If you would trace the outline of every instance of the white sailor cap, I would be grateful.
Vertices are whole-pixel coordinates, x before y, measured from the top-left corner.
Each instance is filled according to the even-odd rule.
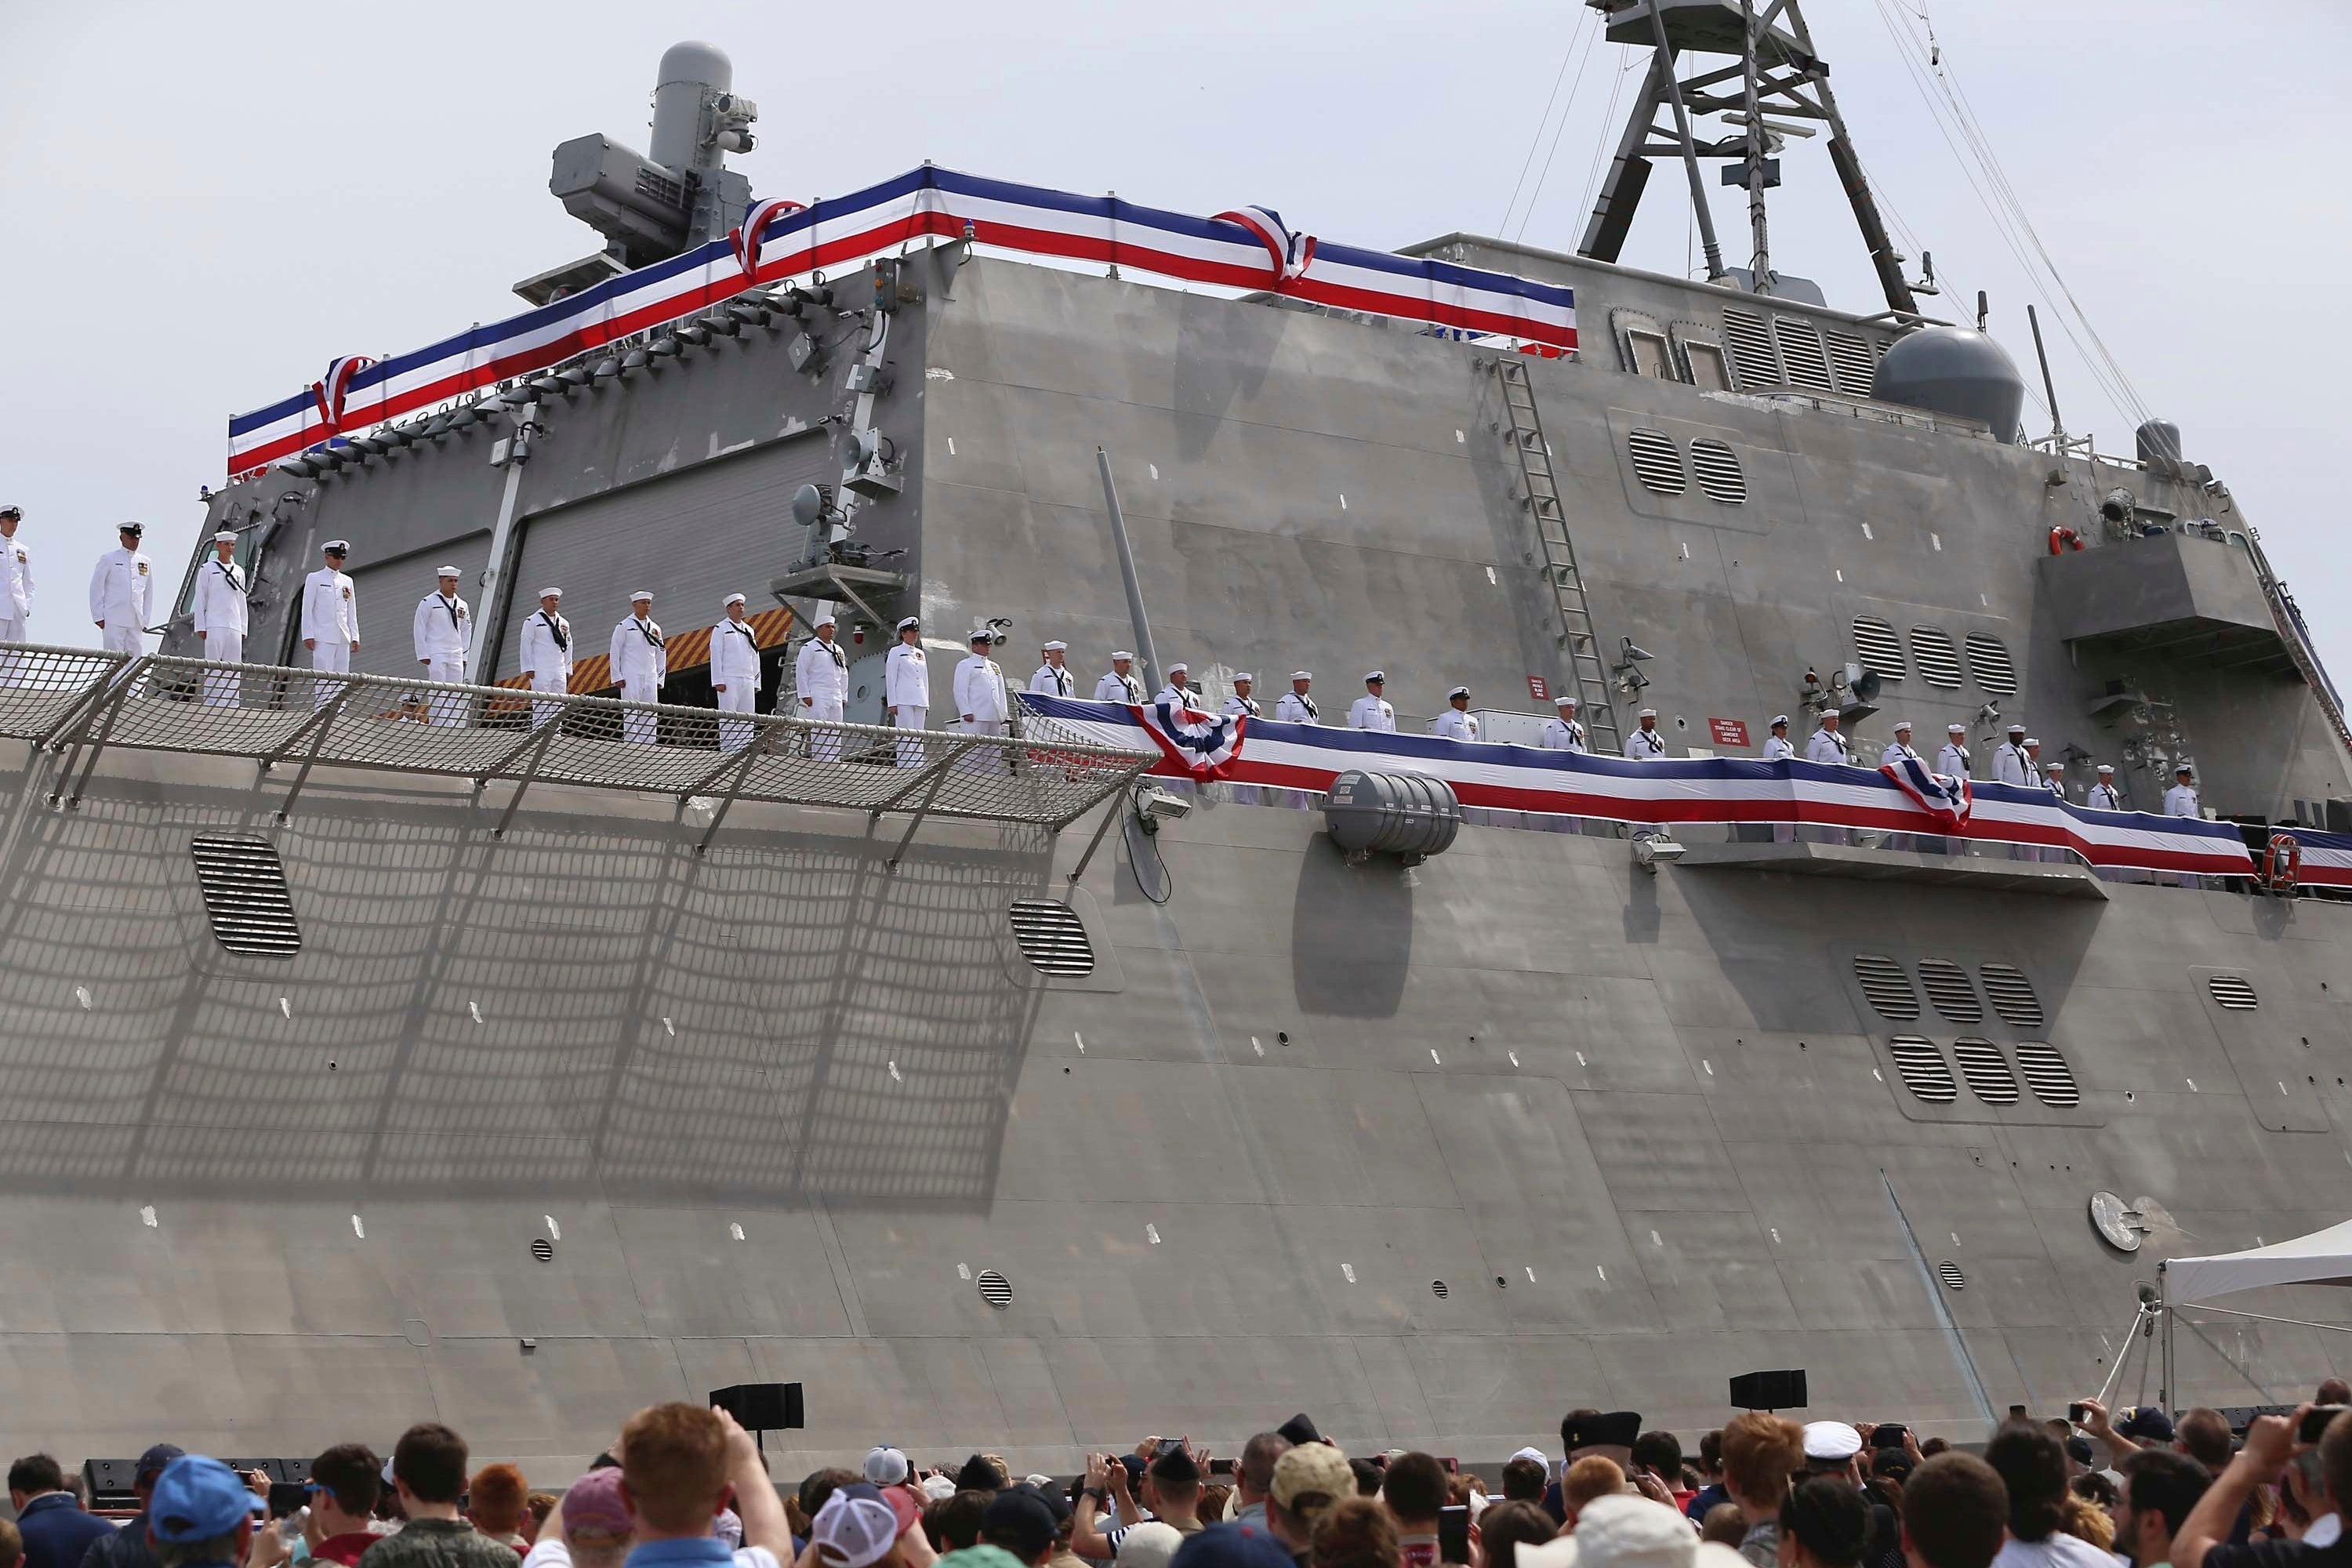
[[[223,530],[215,533],[213,537],[214,542],[233,542],[236,540],[237,534],[232,531]]]
[[[654,596],[649,591],[639,590],[632,592],[629,595],[629,602],[633,604],[640,602],[651,603]]]
[[[1110,657],[1114,662],[1124,661],[1132,661],[1134,655],[1130,650],[1114,650]]]
[[[1907,719],[1897,720],[1893,727],[1894,732],[1899,733],[1913,731],[1915,726],[1912,721]]]
[[[2102,774],[2111,774],[2116,771],[2113,764],[2102,763],[2097,765],[2095,771]]]
[[[1449,701],[1455,697],[1465,697],[1469,695],[1469,689],[1465,685],[1457,685],[1447,691],[1447,698]]]
[[[1237,673],[1233,677],[1233,683],[1236,685],[1244,683],[1255,684],[1255,677],[1253,673],[1244,671]]]
[[[454,578],[460,576],[460,573],[457,567],[446,564],[437,568],[436,574],[436,578],[444,577]]]
[[[902,633],[908,629],[919,627],[919,617],[910,616],[903,618],[897,623],[896,631]]]
[[[2006,727],[2006,733],[2016,735],[2022,735],[2025,731],[2025,726],[2021,722],[2012,722]]]
[[[1790,717],[1784,713],[1774,717],[1769,723],[1769,728],[1780,728],[1787,726],[1790,721]]]
[[[1057,639],[1047,641],[1042,645],[1042,651],[1047,652],[1057,651],[1066,651],[1067,646],[1066,641]]]
[[[322,553],[349,554],[350,547],[347,540],[331,540],[322,545]],[[128,528],[136,528],[137,525],[124,525]]]
[[[722,603],[722,607],[730,606],[740,604],[747,604],[748,600],[744,594],[739,592],[728,595]]]
[[[551,597],[559,598],[562,596],[562,590],[559,587],[551,586],[541,590],[539,595],[541,599]]]
[[[831,605],[821,605],[811,625],[816,626],[838,624],[836,613]]]
[[[1831,1421],[1817,1421],[1805,1424],[1803,1430],[1803,1447],[1806,1458],[1811,1461],[1839,1461],[1852,1458],[1862,1447],[1861,1436],[1855,1427],[1843,1422]]]
[[[1178,659],[1168,663],[1166,667],[1166,672],[1171,675],[1179,671],[1183,671],[1189,673],[1189,666],[1183,659]]]
[[[1303,680],[1309,680],[1313,679],[1311,672],[1303,670],[1293,670],[1290,678],[1293,681]]]
[[[1958,721],[1948,724],[1948,733],[1955,735],[1965,735],[1965,726]]]
[[[2028,736],[2022,743],[2029,747],[2039,747],[2042,743],[2038,738]]]
[[[2053,759],[2043,763],[2045,771],[2056,773],[2063,772],[2066,765],[2062,760]]]
[[[1570,707],[1580,706],[1580,699],[1573,693],[1565,693],[1554,699],[1556,706]]]
[[[1367,672],[1363,679],[1366,684],[1378,683],[1384,683],[1386,679],[1385,671],[1378,669],[1374,669]]]
[[[1637,719],[1654,719],[1657,716],[1654,708],[1643,708],[1637,715]]]

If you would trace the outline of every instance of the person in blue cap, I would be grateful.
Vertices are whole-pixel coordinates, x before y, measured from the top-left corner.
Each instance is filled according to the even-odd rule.
[[[81,1560],[80,1568],[156,1568],[156,1562],[146,1537],[147,1510],[156,1484],[166,1467],[184,1456],[184,1449],[165,1441],[149,1447],[138,1459],[133,1477],[133,1490],[140,1502],[141,1513],[128,1525],[93,1542]]]
[[[148,1541],[160,1568],[236,1568],[244,1563],[252,1542],[255,1496],[244,1479],[220,1460],[202,1455],[184,1455],[167,1465],[154,1484],[146,1512]]]

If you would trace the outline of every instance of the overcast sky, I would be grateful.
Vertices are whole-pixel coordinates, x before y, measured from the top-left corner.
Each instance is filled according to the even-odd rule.
[[[1631,54],[1604,43],[1569,72],[1548,125],[1538,118],[1588,15],[1576,1],[1204,0],[1176,9],[1050,0],[912,0],[877,12],[739,3],[383,5],[36,4],[0,4],[0,500],[23,504],[44,590],[34,629],[42,641],[94,642],[81,601],[91,565],[123,517],[142,518],[163,584],[175,586],[199,523],[198,486],[222,480],[226,417],[299,390],[336,353],[398,351],[518,308],[509,283],[598,246],[545,190],[552,146],[590,131],[643,148],[656,63],[668,43],[699,36],[731,51],[738,88],[762,105],[759,151],[739,161],[759,195],[838,195],[929,159],[980,173],[1202,213],[1254,202],[1330,239],[1383,247],[1461,229],[1575,248],[1612,89]],[[2319,373],[2339,363],[2348,231],[2335,151],[2352,144],[2352,106],[2336,68],[2352,49],[2352,7],[2332,0],[2224,8],[2205,0],[1952,0],[1927,7],[1945,59],[2046,247],[2146,405],[2180,423],[2188,454],[2225,479],[2315,624],[2337,679],[2352,679],[2352,557],[2325,476],[2345,399]],[[1932,249],[1955,316],[1990,291],[1994,331],[2031,375],[2027,275],[1996,228],[1895,42],[1927,31],[1919,0],[1811,0],[1807,13],[1863,158],[1904,236]],[[1822,281],[1832,304],[1869,310],[1882,302],[1818,142],[1790,143],[1773,207],[1775,264]],[[2070,429],[2128,454],[2133,424],[2052,329],[2059,400]],[[1679,172],[1659,170],[1624,260],[1676,272],[1693,258]],[[1732,260],[1746,259],[1744,200],[1724,191],[1715,207]]]

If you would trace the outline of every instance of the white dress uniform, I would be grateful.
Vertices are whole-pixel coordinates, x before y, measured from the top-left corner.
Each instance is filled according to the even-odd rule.
[[[413,618],[413,648],[428,681],[457,685],[466,684],[474,624],[469,605],[460,595],[444,595],[436,590],[422,598]],[[439,727],[458,727],[465,722],[467,700],[454,693],[431,693],[426,704],[428,723]]]
[[[1041,665],[1032,677],[1027,687],[1028,692],[1061,698],[1069,698],[1074,695],[1076,677],[1066,665],[1056,666],[1049,663]]]
[[[1319,707],[1309,695],[1302,695],[1294,690],[1283,694],[1277,701],[1275,715],[1277,721],[1319,726]]]
[[[0,641],[22,642],[28,640],[27,629],[35,596],[35,584],[28,547],[23,539],[21,525],[16,535],[0,539]]]
[[[729,617],[713,626],[709,635],[709,673],[714,688],[723,684],[727,689],[715,692],[720,711],[747,715],[755,711],[755,700],[761,685],[761,658],[753,629],[748,618],[739,623]],[[738,752],[751,743],[756,727],[741,720],[721,720],[719,724],[719,747],[722,752]]]
[[[1643,730],[1638,728],[1628,736],[1625,743],[1624,755],[1630,760],[1643,762],[1664,760],[1666,756],[1666,743],[1663,735],[1654,729]]]
[[[1152,698],[1153,704],[1164,704],[1179,711],[1202,711],[1196,698],[1188,686],[1181,685],[1171,680]]]
[[[1475,742],[1481,738],[1478,720],[1468,712],[1449,707],[1433,721],[1431,732],[1438,737],[1465,742]]]
[[[2201,808],[2198,792],[2193,785],[2177,784],[2167,790],[2164,799],[2165,816],[2177,817],[2201,818]]]
[[[234,664],[243,661],[244,641],[248,626],[247,585],[241,571],[233,561],[225,563],[216,558],[206,561],[198,570],[193,601],[194,628],[203,635],[202,656],[207,661]],[[239,678],[234,671],[208,670],[204,676],[202,700],[206,706],[236,706],[239,700]]]
[[[1008,732],[1009,697],[1001,667],[985,655],[970,654],[959,663],[953,678],[959,731],[971,735],[1002,737]],[[986,773],[1002,772],[1006,763],[1003,754],[992,749],[974,748],[958,765],[962,770]]]
[[[623,700],[635,703],[657,703],[667,673],[666,636],[657,621],[631,614],[616,624],[608,644],[608,663],[611,676],[620,687]],[[658,739],[658,718],[651,712],[625,712],[622,722],[622,740],[632,744],[654,744]]]
[[[100,557],[90,583],[89,607],[92,620],[104,622],[102,642],[109,651],[134,654],[143,652],[143,632],[149,619],[152,593],[152,564],[142,552],[117,547]]]
[[[1762,760],[1771,762],[1794,759],[1797,754],[1794,744],[1782,735],[1769,735],[1763,746]]]
[[[1924,758],[1909,745],[1900,742],[1891,742],[1883,750],[1880,766],[1884,767],[1905,759],[1924,762]]]
[[[1560,750],[1580,754],[1588,753],[1587,731],[1580,721],[1555,716],[1545,721],[1541,733],[1541,744],[1546,749]]]
[[[314,644],[310,650],[312,669],[321,673],[341,674],[349,672],[352,644],[359,639],[354,585],[350,575],[332,568],[323,567],[309,574],[305,581],[299,637]],[[314,706],[323,705],[339,689],[336,682],[314,680]]]
[[[532,612],[522,627],[520,655],[522,668],[530,673],[530,689],[542,693],[568,693],[572,668],[572,631],[568,619],[559,612],[551,616],[543,608]],[[562,704],[540,702],[533,704],[532,728],[536,730],[560,714]]]
[[[2118,790],[2103,779],[2093,785],[2088,793],[2086,804],[2094,809],[2120,811],[2127,809]]]
[[[1971,760],[1969,753],[1965,747],[1956,742],[1948,742],[1938,752],[1935,769],[1937,773],[1954,778],[1969,777]]]
[[[1244,717],[1255,719],[1261,716],[1262,710],[1260,703],[1253,698],[1234,694],[1228,696],[1221,706],[1220,712],[1224,717]]]
[[[1842,733],[1818,728],[1809,738],[1806,749],[1806,760],[1817,763],[1847,765],[1851,761],[1849,742]]]
[[[2030,786],[2033,781],[2030,777],[2031,763],[2023,748],[2016,743],[2005,741],[1994,752],[1992,765],[1994,781],[2019,786]]]
[[[1140,682],[1131,674],[1123,676],[1113,670],[1105,674],[1097,683],[1094,695],[1094,700],[1137,705],[1143,704],[1144,695]]]
[[[929,679],[925,652],[919,645],[893,644],[886,661],[885,703],[896,710],[891,721],[901,730],[922,730],[928,726]],[[919,767],[924,762],[925,745],[919,740],[908,740],[898,742],[897,763],[899,767]]]
[[[803,719],[837,723],[843,720],[846,695],[846,657],[839,644],[812,637],[802,647],[795,661],[795,689],[802,702],[798,712]],[[820,731],[811,737],[810,754],[818,760],[839,761],[843,738],[835,731]]]
[[[1395,732],[1394,710],[1389,702],[1368,692],[1351,702],[1349,718],[1349,728],[1380,732]]]

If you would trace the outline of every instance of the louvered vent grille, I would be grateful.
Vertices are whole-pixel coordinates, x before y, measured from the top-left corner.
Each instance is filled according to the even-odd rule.
[[[1965,1289],[1965,1279],[1962,1270],[1951,1260],[1944,1260],[1938,1264],[1937,1272],[1941,1282],[1947,1289],[1957,1291]]]
[[[1095,960],[1083,921],[1070,907],[1050,900],[1015,900],[1010,908],[1011,923],[1023,953],[1038,971],[1055,977],[1076,977],[1092,973]]]
[[[1987,1105],[2004,1106],[2017,1103],[2021,1093],[2018,1083],[2000,1048],[1985,1039],[1964,1037],[1954,1041],[1953,1053],[1972,1092]]]
[[[2044,1013],[2030,983],[2019,969],[2005,963],[1989,963],[1979,965],[1979,977],[1996,1015],[2014,1028],[2040,1030],[2044,1025]]]
[[[1754,312],[1737,308],[1725,309],[1726,337],[1740,390],[1755,390],[1775,386],[1781,384],[1776,356],[1763,317]]]
[[[1958,1085],[1942,1056],[1933,1043],[1918,1036],[1896,1036],[1890,1042],[1890,1052],[1906,1087],[1922,1102],[1938,1105],[1951,1104],[1957,1100]]]
[[[1872,392],[1875,361],[1867,341],[1856,335],[1830,329],[1825,334],[1829,355],[1840,391],[1849,395],[1866,398]]]
[[[2040,1041],[2022,1041],[2014,1046],[2019,1066],[2029,1087],[2042,1103],[2058,1108],[2070,1108],[2080,1104],[2080,1089],[2068,1064],[2054,1046]]]
[[[1694,438],[1690,446],[1690,462],[1702,491],[1713,500],[1727,504],[1742,504],[1748,497],[1744,476],[1737,453],[1727,444],[1708,438]]]
[[[977,1289],[986,1304],[997,1310],[1006,1310],[1012,1302],[1013,1291],[1008,1279],[1000,1271],[992,1268],[983,1270],[977,1276]]]
[[[191,848],[202,896],[215,936],[226,951],[244,956],[290,958],[299,953],[301,938],[280,858],[268,839],[249,836],[199,834],[191,838]]]
[[[1983,1009],[1965,970],[1949,961],[1930,958],[1920,961],[1920,979],[1937,1012],[1953,1023],[1972,1024],[1981,1021]]]
[[[1837,390],[1818,333],[1810,322],[1786,317],[1775,317],[1772,324],[1790,384],[1810,391],[1831,394]]]
[[[1892,958],[1874,954],[1857,954],[1853,961],[1856,975],[1872,1006],[1882,1016],[1893,1021],[1912,1021],[1920,1017],[1920,1005],[1905,968]]]
[[[1910,633],[1913,656],[1924,680],[1930,686],[1957,689],[1962,683],[1961,665],[1958,650],[1947,633],[1933,626],[1915,626]]]
[[[1686,491],[1687,481],[1680,452],[1672,439],[1659,431],[1637,427],[1628,433],[1628,448],[1636,475],[1646,489],[1661,494],[1678,495]]]
[[[1970,632],[1965,637],[1969,668],[1979,686],[1988,693],[2003,695],[2014,693],[2018,687],[2015,668],[2005,645],[1989,634]]]
[[[1877,674],[1884,679],[1899,680],[1905,679],[1906,668],[1901,643],[1892,626],[1884,620],[1869,616],[1858,616],[1853,623],[1853,633],[1858,660],[1865,670]]]
[[[2254,1010],[2258,1005],[2258,996],[2251,983],[2242,976],[2222,974],[2209,976],[2209,989],[2214,1000],[2223,1008],[2235,1011]]]

